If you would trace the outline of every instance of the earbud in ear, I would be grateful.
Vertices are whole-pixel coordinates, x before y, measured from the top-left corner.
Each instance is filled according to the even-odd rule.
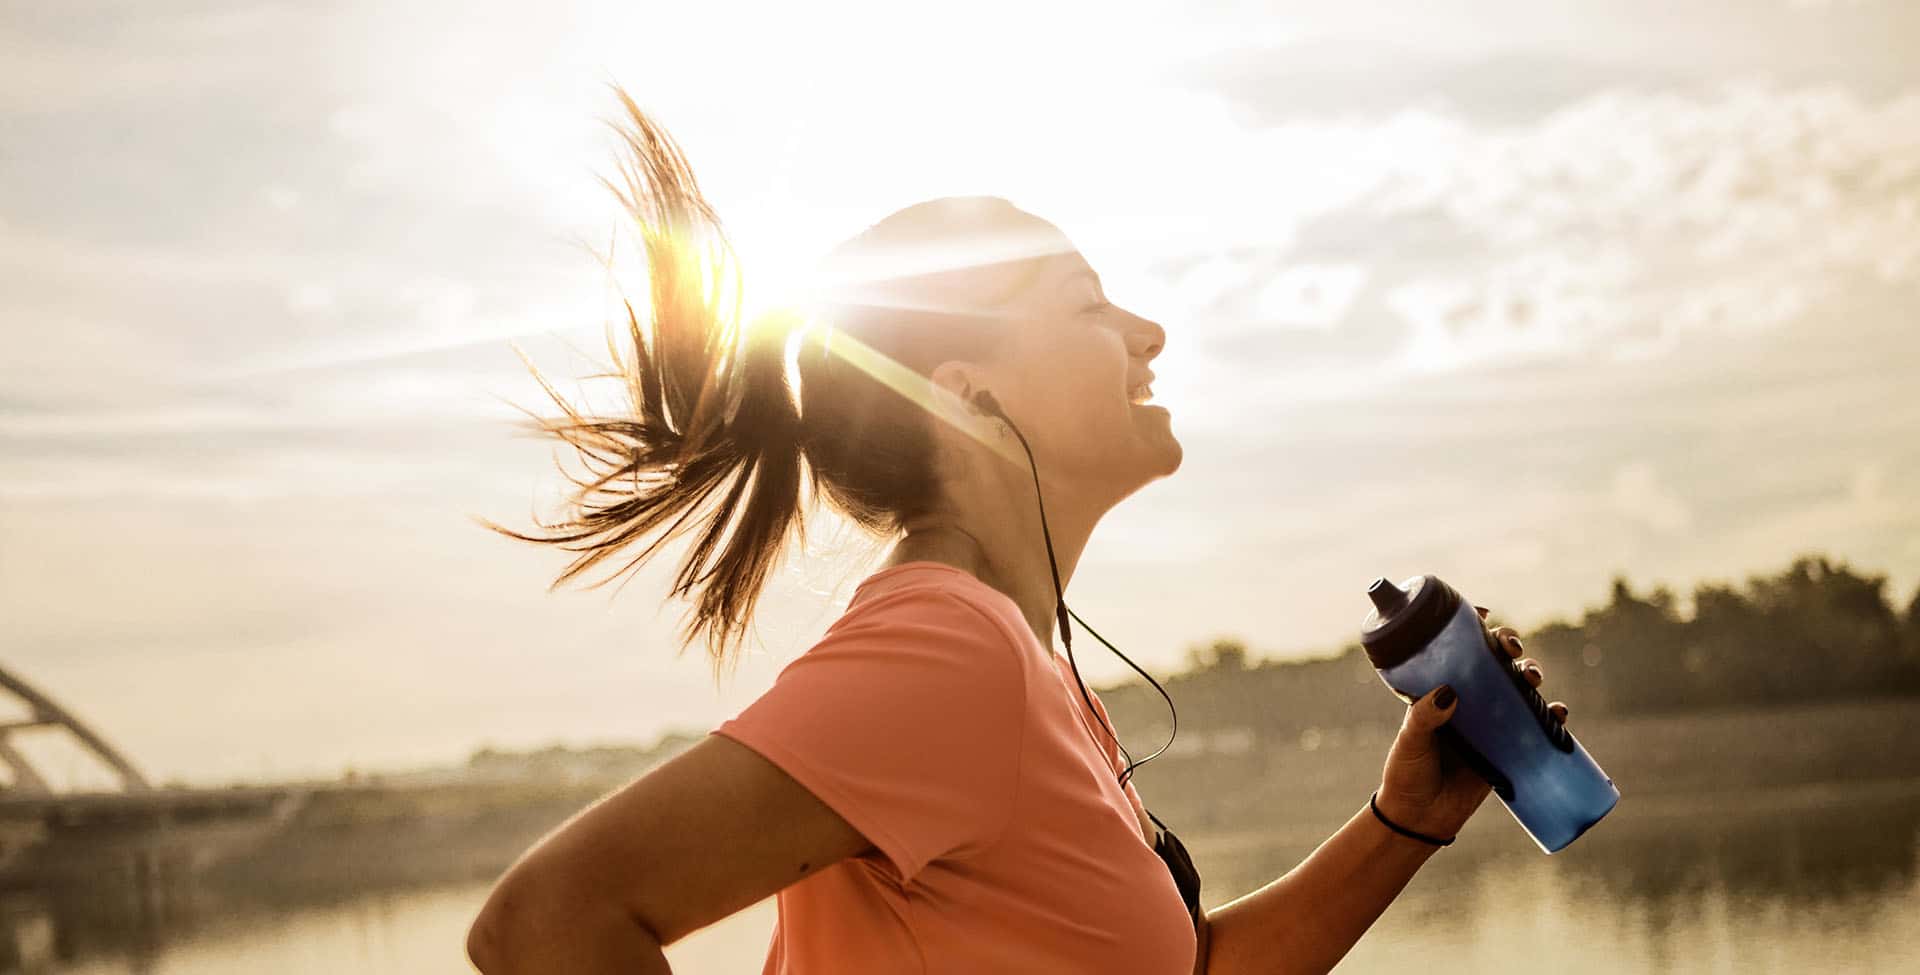
[[[1005,417],[999,405],[990,392],[983,389],[973,395],[971,402],[983,415]]]

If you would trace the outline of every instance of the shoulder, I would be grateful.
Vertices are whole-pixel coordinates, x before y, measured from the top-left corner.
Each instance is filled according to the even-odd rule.
[[[970,587],[936,579],[895,584],[881,591],[863,594],[832,624],[820,640],[801,659],[819,654],[858,653],[882,653],[903,663],[939,666],[962,664],[979,671],[1010,675],[1020,670],[1023,648],[998,607]]]
[[[841,620],[898,612],[903,608],[956,605],[978,609],[978,598],[957,573],[921,573],[913,575],[871,580],[862,584],[855,597],[842,614]]]
[[[890,578],[889,585],[864,588],[821,639],[786,665],[769,690],[717,730],[760,752],[821,799],[885,853],[903,882],[936,857],[990,845],[1010,820],[1018,792],[1029,701],[1026,670],[1002,624],[969,597],[946,587]]]

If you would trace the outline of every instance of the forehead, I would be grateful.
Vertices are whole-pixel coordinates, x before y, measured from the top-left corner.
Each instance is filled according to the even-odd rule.
[[[1051,282],[1092,272],[1086,260],[1062,231],[1046,221],[1009,206],[988,221],[958,221],[934,227],[912,239],[870,240],[836,255],[823,282],[837,300],[856,304],[951,311],[985,311],[1017,304]]]
[[[1071,251],[1048,257],[1039,272],[1041,276],[1051,279],[1073,280],[1090,279],[1099,283],[1099,274],[1079,251]]]

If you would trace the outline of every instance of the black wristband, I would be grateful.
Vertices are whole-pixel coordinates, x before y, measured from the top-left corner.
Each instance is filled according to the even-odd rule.
[[[1415,831],[1403,827],[1390,821],[1379,809],[1377,805],[1377,789],[1370,798],[1369,805],[1373,813],[1382,823],[1395,832],[1427,843],[1439,847],[1443,847],[1452,843],[1455,838],[1450,838],[1443,840]]]

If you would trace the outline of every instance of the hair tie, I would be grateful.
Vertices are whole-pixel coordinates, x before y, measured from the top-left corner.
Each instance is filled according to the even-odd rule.
[[[1377,789],[1370,798],[1369,806],[1373,813],[1382,823],[1395,832],[1438,847],[1443,847],[1452,843],[1455,838],[1440,839],[1415,831],[1403,827],[1390,821],[1379,809],[1377,805]]]

